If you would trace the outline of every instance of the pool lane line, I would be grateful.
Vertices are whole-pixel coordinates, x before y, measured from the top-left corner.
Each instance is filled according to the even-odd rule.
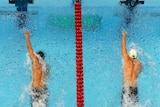
[[[75,11],[75,28],[76,44],[76,97],[77,107],[84,107],[84,84],[83,79],[84,81],[83,76],[83,55],[82,40],[82,19],[81,4],[79,0],[76,0],[76,3],[74,7]]]

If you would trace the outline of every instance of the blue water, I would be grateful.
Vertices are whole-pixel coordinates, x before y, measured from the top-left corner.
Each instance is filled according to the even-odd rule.
[[[159,71],[160,59],[159,55],[160,51],[160,30],[159,26],[160,20],[159,7],[151,6],[153,7],[144,6],[140,6],[135,9],[132,15],[126,11],[124,7],[117,4],[114,6],[89,6],[85,5],[83,8],[83,15],[96,15],[102,17],[100,25],[95,29],[83,29],[83,40],[84,74],[85,107],[121,107],[121,95],[123,79],[121,51],[121,31],[125,29],[128,33],[127,40],[127,49],[134,48],[138,51],[138,58],[143,64],[143,71],[139,76],[138,80],[139,96],[139,102],[142,107],[159,107],[160,103],[159,101],[160,97],[160,73]],[[65,28],[61,29],[49,25],[49,17],[59,15],[57,14],[74,16],[74,11],[72,5],[55,7],[47,6],[49,7],[37,6],[31,6],[29,9],[30,12],[36,12],[36,14],[29,14],[27,19],[25,20],[26,26],[19,26],[18,18],[15,14],[9,15],[0,15],[0,23],[1,27],[0,32],[0,44],[1,42],[0,51],[0,107],[30,107],[30,101],[29,88],[31,80],[31,74],[30,65],[27,65],[27,56],[26,58],[27,51],[23,32],[29,28],[32,34],[31,41],[34,51],[43,50],[46,54],[46,61],[50,66],[51,75],[48,81],[49,97],[49,103],[48,107],[76,107],[76,96],[75,51],[75,32],[73,28]],[[15,10],[14,6],[6,5],[0,8],[1,11]],[[128,23],[125,21],[131,19]]]

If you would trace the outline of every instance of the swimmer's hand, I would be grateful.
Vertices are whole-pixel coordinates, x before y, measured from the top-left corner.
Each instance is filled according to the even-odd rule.
[[[125,32],[124,30],[122,33],[122,36],[126,36],[127,34],[126,30]]]
[[[24,35],[26,38],[27,39],[31,38],[30,37],[30,31],[28,30],[27,29],[24,33]]]

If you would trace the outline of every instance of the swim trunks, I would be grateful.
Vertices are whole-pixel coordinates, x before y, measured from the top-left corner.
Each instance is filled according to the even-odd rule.
[[[47,102],[48,92],[47,88],[33,88],[32,91],[32,107],[47,107]]]
[[[138,88],[136,87],[129,86],[127,87],[123,87],[122,94],[122,103],[123,107],[132,107],[133,105],[133,107],[137,104],[138,100]]]

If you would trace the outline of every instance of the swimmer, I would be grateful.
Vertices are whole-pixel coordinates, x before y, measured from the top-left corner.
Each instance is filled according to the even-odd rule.
[[[132,49],[131,49],[129,54],[127,53],[126,44],[126,37],[127,33],[123,31],[122,34],[122,52],[123,62],[123,66],[124,82],[122,94],[122,106],[125,107],[131,107],[137,104],[138,100],[138,92],[137,81],[138,75],[140,72],[142,67],[140,62],[139,62],[137,58],[137,54],[136,50]]]
[[[32,107],[47,107],[47,99],[48,93],[46,85],[46,71],[47,73],[46,68],[46,63],[44,61],[45,56],[43,52],[41,51],[37,52],[39,53],[34,53],[33,48],[32,50],[32,46],[30,42],[30,33],[29,31],[25,31],[24,35],[26,39],[26,43],[30,58],[31,58],[32,62],[32,93],[31,91],[32,97]]]

